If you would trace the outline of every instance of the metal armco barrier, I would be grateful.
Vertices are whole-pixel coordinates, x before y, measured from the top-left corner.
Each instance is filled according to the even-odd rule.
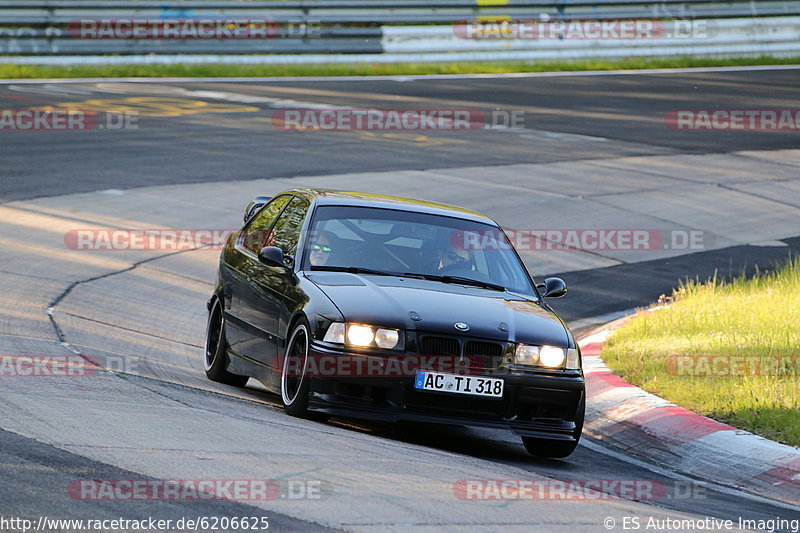
[[[766,55],[800,55],[800,1],[753,1],[669,0],[646,2],[634,0],[477,0],[422,0],[216,1],[181,1],[7,0],[0,3],[0,63],[62,64],[214,62],[245,63],[286,63],[513,60],[598,58],[683,55],[703,56]],[[133,22],[143,25],[184,25],[178,34],[132,33]],[[651,21],[651,27],[633,37],[616,30],[613,21]],[[215,21],[222,26],[238,25],[246,34],[237,36],[221,31],[197,34],[197,28]],[[268,24],[267,34],[257,32],[259,24]]]

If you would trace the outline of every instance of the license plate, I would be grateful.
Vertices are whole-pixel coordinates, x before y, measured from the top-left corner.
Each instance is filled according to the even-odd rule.
[[[414,388],[421,390],[470,395],[494,398],[502,398],[504,387],[503,379],[459,375],[422,371],[416,373]]]

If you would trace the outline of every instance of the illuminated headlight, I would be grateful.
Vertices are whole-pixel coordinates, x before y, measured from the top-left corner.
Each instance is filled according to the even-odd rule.
[[[394,329],[378,328],[372,326],[359,324],[346,324],[338,322],[334,322],[329,327],[323,339],[326,342],[341,344],[346,344],[359,347],[367,347],[374,346],[385,349],[401,349],[403,343],[400,331]]]
[[[541,365],[550,368],[558,368],[562,367],[565,361],[565,356],[564,349],[551,346],[542,346],[539,355],[539,360]]]
[[[516,347],[515,356],[515,364],[560,369],[564,368],[574,370],[580,369],[580,357],[577,349],[568,349],[552,346],[539,346],[520,344]]]
[[[372,328],[368,326],[352,324],[347,327],[347,341],[350,345],[365,347],[371,345],[374,339],[374,334]]]

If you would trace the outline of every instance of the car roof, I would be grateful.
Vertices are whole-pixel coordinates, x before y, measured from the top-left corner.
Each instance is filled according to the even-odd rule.
[[[368,207],[408,211],[438,215],[447,216],[497,225],[490,217],[474,211],[455,206],[410,198],[370,193],[327,189],[298,188],[285,191],[280,194],[293,194],[305,196],[310,200],[315,200],[318,205],[330,205]]]

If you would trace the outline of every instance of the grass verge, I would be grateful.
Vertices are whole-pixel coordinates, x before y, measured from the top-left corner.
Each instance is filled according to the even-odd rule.
[[[212,64],[140,65],[88,65],[60,66],[0,64],[0,78],[7,79],[110,77],[245,77],[330,76],[399,75],[507,73],[598,70],[670,68],[800,64],[800,57],[779,58],[762,56],[753,58],[729,58],[723,59],[684,57],[664,59],[632,58],[615,61],[602,60],[543,62],[490,62],[482,63],[462,62],[440,63],[400,63],[396,64],[368,63],[310,65],[258,65]]]
[[[714,279],[705,283],[691,282],[684,284],[674,292],[671,306],[637,316],[613,333],[604,347],[602,355],[607,365],[628,381],[679,405],[721,421],[777,441],[796,446],[800,443],[800,257],[773,272],[760,274],[751,279],[738,278],[726,283]],[[680,356],[730,356],[725,358]]]

